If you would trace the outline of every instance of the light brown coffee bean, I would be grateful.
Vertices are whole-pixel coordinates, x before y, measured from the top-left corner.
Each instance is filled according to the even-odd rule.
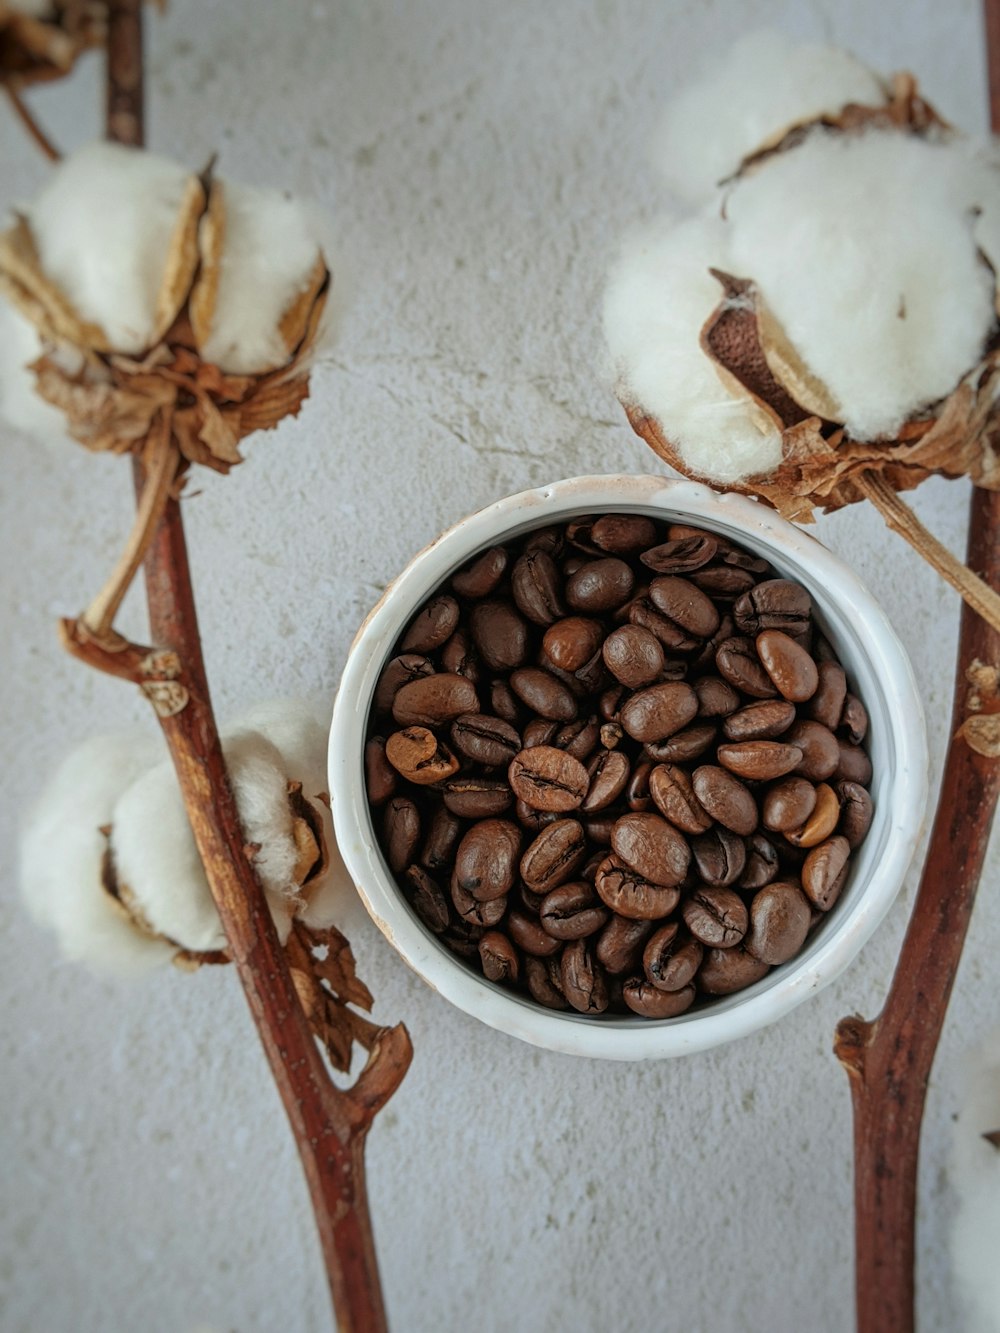
[[[458,770],[459,762],[443,743],[429,729],[419,726],[411,726],[390,735],[386,742],[386,756],[389,762],[403,778],[418,785],[430,785],[446,779]]]
[[[383,804],[395,793],[397,777],[396,773],[385,757],[385,737],[373,736],[366,742],[364,755],[365,761],[366,787],[368,798],[371,804],[378,806]]]
[[[653,762],[683,763],[702,756],[712,747],[717,737],[716,727],[711,724],[699,724],[682,730],[663,740],[647,743],[644,747],[644,752]]]
[[[642,958],[644,945],[655,927],[653,922],[613,915],[601,933],[595,946],[595,955],[610,975],[619,975],[634,972],[638,967]]]
[[[614,854],[602,862],[596,877],[595,887],[601,900],[617,915],[638,920],[657,920],[667,917],[676,907],[680,897],[680,889],[660,885],[647,880]]]
[[[608,921],[610,914],[605,906],[599,900],[591,883],[582,880],[563,884],[546,895],[542,901],[539,914],[540,923],[545,931],[557,940],[573,940],[587,937],[601,930]]]
[[[600,517],[592,526],[590,536],[591,542],[600,549],[614,555],[627,554],[644,550],[656,541],[657,531],[655,523],[647,517],[636,515],[613,514]]]
[[[655,608],[649,596],[634,599],[628,609],[628,619],[630,623],[648,630],[652,633],[668,652],[683,652],[698,648],[700,640],[687,634],[678,624]]]
[[[445,807],[456,816],[467,819],[488,819],[500,815],[509,808],[513,800],[513,793],[504,778],[486,775],[464,775],[460,773],[444,781],[441,788]]]
[[[709,885],[724,886],[736,882],[744,872],[747,853],[743,838],[723,826],[719,825],[692,839],[691,845],[695,868],[700,878]]]
[[[608,1006],[608,989],[603,970],[596,958],[588,941],[582,938],[566,944],[561,959],[561,981],[564,995],[574,1009],[583,1014],[596,1014],[604,1012]]]
[[[648,980],[660,990],[671,992],[680,990],[693,981],[703,957],[703,944],[681,929],[678,923],[672,922],[658,929],[648,940],[643,951],[643,969]]]
[[[511,589],[516,604],[523,615],[537,625],[548,626],[566,613],[561,598],[562,579],[557,566],[551,555],[543,551],[535,550],[524,554],[514,564],[511,577]]]
[[[418,678],[434,674],[435,668],[429,659],[423,656],[414,654],[404,654],[391,659],[382,672],[374,693],[373,704],[376,712],[391,712],[393,700],[398,690],[404,685]]]
[[[623,791],[630,776],[630,765],[626,755],[616,750],[601,750],[591,761],[588,767],[589,788],[580,808],[583,813],[594,814],[612,804]]]
[[[624,983],[622,997],[628,1008],[641,1017],[649,1019],[662,1019],[678,1016],[690,1008],[696,997],[695,987],[690,985],[673,992],[660,991],[643,977],[635,977]]]
[[[684,682],[666,682],[640,691],[632,696],[621,710],[621,724],[632,738],[644,743],[659,741],[673,735],[688,725],[697,714],[698,700],[694,690]]]
[[[710,816],[733,832],[743,836],[751,835],[757,827],[758,817],[757,805],[751,792],[739,779],[725,769],[714,765],[705,765],[696,769],[692,778],[694,792],[703,807]]]
[[[801,828],[811,816],[817,804],[817,788],[807,780],[793,775],[778,781],[765,794],[762,809],[762,822],[767,829],[779,832],[788,832]]]
[[[752,740],[772,739],[782,735],[796,720],[795,706],[786,700],[761,700],[747,705],[726,717],[722,724],[722,731],[727,740],[739,743]]]
[[[818,686],[818,670],[815,661],[800,643],[780,630],[765,630],[756,637],[757,652],[761,662],[781,696],[794,703],[803,703],[812,698]]]
[[[644,813],[629,813],[618,820],[612,829],[611,846],[617,857],[644,878],[652,883],[667,887],[679,885],[686,875],[691,855],[689,846],[683,836],[669,823],[658,814]]]
[[[535,667],[523,667],[513,672],[509,678],[511,687],[517,697],[530,709],[540,717],[561,722],[571,721],[578,715],[576,702],[567,687],[550,672]]]
[[[707,534],[697,536],[689,536],[664,543],[646,550],[639,557],[642,564],[659,574],[683,575],[701,569],[713,559],[718,548],[717,539]]]
[[[795,770],[802,760],[804,752],[797,746],[772,740],[755,740],[744,742],[722,744],[717,750],[717,759],[722,766],[746,780],[755,781],[771,781]]]
[[[718,677],[710,676],[694,680],[693,687],[699,699],[699,716],[707,718],[723,718],[735,712],[739,707],[741,702],[740,695],[729,683]]]
[[[459,715],[451,725],[450,736],[454,748],[468,760],[490,767],[497,767],[508,764],[521,750],[521,739],[515,728],[500,718],[478,713]]]
[[[520,865],[521,877],[532,892],[544,895],[560,885],[573,879],[587,858],[588,846],[585,832],[578,820],[562,819],[553,822],[542,829],[524,852]]]
[[[386,806],[383,821],[383,845],[390,868],[394,874],[400,874],[414,858],[420,839],[420,817],[414,802],[405,797],[397,796],[390,799]]]
[[[808,854],[803,864],[801,875],[803,890],[811,902],[822,911],[829,911],[839,896],[846,878],[849,865],[850,847],[845,836],[835,835],[812,849]]]
[[[836,784],[836,791],[841,803],[839,831],[846,839],[852,850],[859,846],[868,834],[873,818],[874,808],[871,796],[862,785],[849,781],[841,781]]]
[[[846,675],[842,666],[836,661],[828,660],[817,663],[818,677],[818,685],[806,711],[807,717],[833,730],[839,723],[847,692]]]
[[[718,600],[726,599],[734,600],[754,587],[756,580],[753,574],[749,571],[724,565],[713,565],[693,572],[690,576],[692,582],[702,591]]]
[[[588,718],[580,718],[573,722],[567,723],[558,729],[552,739],[552,745],[586,764],[600,741],[600,727],[595,715]]]
[[[786,839],[795,847],[802,848],[814,847],[832,835],[837,826],[840,815],[840,803],[833,789],[826,782],[816,785],[814,809],[808,816],[793,828],[784,830]]]
[[[527,658],[529,637],[527,624],[517,611],[507,602],[492,600],[475,604],[470,614],[469,624],[473,642],[484,664],[492,671],[509,671],[522,665]]]
[[[734,605],[734,616],[737,626],[744,634],[754,636],[765,630],[776,629],[799,637],[810,621],[812,610],[811,598],[805,588],[788,580],[774,579],[759,583],[751,590],[739,598]]]
[[[506,550],[502,547],[493,547],[476,557],[452,577],[452,588],[459,596],[470,599],[480,599],[489,596],[499,585],[507,568],[508,558]]]
[[[454,874],[455,880],[465,892],[480,901],[490,901],[509,893],[514,883],[521,846],[521,832],[513,822],[494,818],[480,820],[465,833],[457,849]]]
[[[694,792],[690,775],[682,768],[676,765],[658,765],[650,772],[648,782],[650,796],[660,813],[673,825],[685,833],[695,835],[707,832],[713,821],[701,805]]]
[[[433,727],[447,723],[464,714],[479,713],[479,701],[475,687],[468,678],[456,673],[441,672],[414,680],[402,686],[397,692],[393,701],[392,710],[395,721],[402,727],[417,726]]]
[[[683,903],[681,911],[682,917],[693,938],[706,946],[724,949],[733,947],[741,941],[746,933],[749,921],[747,909],[741,898],[730,888],[705,885],[696,889]]]
[[[631,594],[634,582],[634,575],[628,564],[614,556],[586,562],[567,579],[565,590],[566,601],[573,609],[589,613],[612,611],[623,604]]]
[[[479,941],[479,953],[484,976],[489,980],[501,984],[509,982],[516,983],[520,975],[519,957],[516,949],[510,940],[498,931],[487,931]]]
[[[410,653],[426,654],[441,646],[450,638],[459,621],[459,605],[452,596],[440,595],[426,604],[412,621],[399,646],[401,654]]]
[[[656,609],[693,638],[702,639],[710,637],[719,626],[719,613],[710,597],[692,582],[682,577],[662,576],[654,579],[650,586],[650,599]]]
[[[565,812],[579,807],[587,794],[589,783],[587,771],[579,760],[555,747],[544,745],[521,751],[511,762],[508,769],[508,779],[516,796],[534,808],[546,811]]]
[[[741,945],[728,949],[710,948],[706,950],[697,978],[697,987],[705,994],[718,996],[731,994],[746,988],[763,978],[771,968],[748,953]]]
[[[845,700],[837,729],[851,744],[858,745],[864,740],[868,730],[869,722],[867,711],[859,699],[852,694],[847,694]]]
[[[551,957],[561,948],[562,942],[549,934],[543,929],[539,921],[516,911],[511,911],[508,916],[506,926],[514,943],[527,954],[539,958]]]
[[[759,661],[754,643],[748,638],[734,636],[720,643],[715,656],[715,663],[720,675],[743,694],[756,698],[767,699],[776,695],[777,691],[770,677]]]
[[[824,781],[834,774],[840,761],[840,750],[835,736],[830,730],[818,722],[803,720],[797,722],[783,734],[782,741],[797,746],[804,752],[796,770],[797,774],[814,782]]]
[[[555,622],[546,630],[542,643],[543,652],[548,661],[563,670],[575,671],[585,666],[600,650],[605,631],[598,621],[581,617],[569,617]]]
[[[662,645],[650,631],[634,624],[629,624],[621,627],[608,636],[603,645],[602,654],[605,665],[620,683],[631,689],[638,689],[655,681],[664,667],[664,655]]]
[[[778,965],[787,961],[799,952],[808,934],[812,915],[809,902],[798,886],[787,882],[774,882],[757,892],[752,901],[750,911],[750,927],[744,946],[747,952],[768,965]]]
[[[450,892],[453,905],[461,918],[468,924],[488,929],[497,926],[507,911],[507,897],[500,897],[487,900],[479,900],[462,887],[453,871],[450,884]]]

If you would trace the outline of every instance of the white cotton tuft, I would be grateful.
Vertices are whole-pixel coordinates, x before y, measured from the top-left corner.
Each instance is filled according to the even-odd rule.
[[[66,432],[66,422],[63,413],[43,399],[35,390],[35,377],[27,367],[42,355],[42,346],[34,326],[7,301],[0,298],[0,417],[6,424],[39,442],[65,444],[70,442]]]
[[[1000,1266],[997,1262],[997,1244],[1000,1237],[1000,1150],[981,1136],[1000,1129],[1000,1030],[969,1061],[963,1088],[963,1104],[954,1122],[950,1168],[951,1181],[958,1198],[958,1208],[951,1230],[951,1249],[956,1291],[966,1311],[965,1333],[1000,1333]]]
[[[886,100],[885,90],[878,77],[847,52],[837,48],[799,42],[777,31],[752,32],[715,60],[700,79],[681,91],[667,106],[655,150],[655,160],[673,191],[690,203],[705,203],[719,182],[735,173],[743,158],[782,131],[824,115],[833,115],[850,102],[878,105]]]
[[[55,932],[62,953],[71,959],[87,963],[98,972],[121,976],[141,974],[167,961],[175,951],[171,946],[141,934],[124,916],[102,886],[101,873],[107,841],[100,827],[109,825],[118,796],[163,752],[155,738],[138,733],[91,738],[65,759],[37,803],[22,838],[20,873],[23,898],[34,919]]]
[[[159,155],[99,141],[80,148],[57,165],[27,213],[44,272],[60,288],[84,320],[99,324],[116,350],[135,354],[147,349],[154,337],[158,300],[165,273],[170,244],[191,175],[184,167]]]
[[[320,228],[313,208],[281,192],[247,187],[224,181],[225,228],[218,291],[208,336],[201,339],[201,354],[230,373],[257,374],[281,367],[289,360],[289,350],[279,331],[280,320],[299,295],[309,290],[311,276],[320,257]]]
[[[708,268],[730,269],[724,222],[703,216],[664,230],[663,223],[628,242],[610,277],[604,305],[605,336],[620,380],[622,396],[654,416],[691,471],[722,483],[775,468],[781,459],[781,434],[747,395],[730,393],[699,343],[702,327],[723,298],[722,288]]]
[[[977,254],[973,234],[975,193],[965,148],[875,130],[848,136],[816,132],[795,149],[777,155],[736,185],[727,202],[732,272],[753,279],[803,361],[836,398],[849,434],[865,440],[893,434],[912,412],[948,394],[980,357],[994,321],[994,277]]]

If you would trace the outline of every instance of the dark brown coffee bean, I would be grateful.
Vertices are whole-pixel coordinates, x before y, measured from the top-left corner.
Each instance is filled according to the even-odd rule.
[[[595,946],[595,955],[609,974],[620,975],[633,972],[639,967],[645,943],[655,927],[651,921],[632,919],[612,914],[611,919],[602,931]]]
[[[404,685],[416,679],[434,674],[434,665],[425,657],[414,654],[405,654],[394,658],[385,667],[376,686],[373,702],[376,712],[390,712],[396,692]]]
[[[723,767],[749,781],[770,781],[793,771],[802,761],[803,751],[796,746],[772,740],[755,740],[720,745],[717,750],[717,759]]]
[[[571,721],[577,717],[577,705],[570,691],[552,674],[539,668],[523,667],[513,672],[510,677],[510,684],[516,696],[530,709],[543,718],[563,722]]]
[[[570,1007],[561,992],[553,985],[544,962],[540,959],[529,956],[523,960],[525,980],[531,997],[539,1004],[555,1010],[565,1010]]]
[[[697,639],[709,638],[719,626],[719,613],[711,599],[692,582],[684,578],[672,576],[661,576],[654,580],[650,587],[650,599],[657,610],[689,635]]]
[[[393,717],[400,726],[439,726],[465,714],[479,713],[479,702],[475,687],[466,677],[455,673],[442,672],[415,680],[402,686],[396,693],[392,707]]]
[[[849,781],[865,786],[871,782],[873,772],[870,759],[866,752],[858,745],[838,740],[838,763],[833,776],[839,781]]]
[[[829,729],[817,722],[803,720],[797,722],[783,734],[782,740],[801,749],[803,756],[796,769],[797,774],[814,782],[824,781],[833,775],[840,761],[840,751],[836,737]]]
[[[699,640],[688,635],[681,627],[658,610],[647,596],[633,601],[628,611],[628,619],[630,623],[649,630],[669,652],[681,652],[693,650],[699,646]]]
[[[558,729],[552,740],[553,746],[564,751],[581,762],[586,763],[600,740],[600,728],[595,716],[568,723]]]
[[[719,996],[731,994],[747,987],[762,979],[771,968],[748,953],[741,945],[728,949],[710,948],[706,950],[697,978],[697,987],[706,994]]]
[[[441,646],[449,639],[457,626],[459,618],[459,605],[452,596],[441,595],[428,602],[412,621],[399,646],[401,653],[411,653],[426,654]]]
[[[716,726],[710,724],[701,724],[681,730],[665,740],[648,743],[643,747],[646,755],[655,762],[682,763],[700,757],[713,746],[717,736]]]
[[[632,869],[616,856],[612,855],[605,859],[598,871],[594,885],[601,900],[617,915],[638,920],[657,920],[667,917],[676,907],[680,897],[679,889],[653,883]]]
[[[452,864],[462,827],[459,819],[442,805],[434,814],[420,856],[421,864],[431,872],[441,871]]]
[[[588,613],[612,611],[624,603],[633,591],[634,575],[628,564],[618,558],[611,557],[587,562],[568,578],[565,589],[566,602],[574,609]]]
[[[603,970],[598,962],[588,941],[579,938],[565,946],[561,961],[561,977],[563,994],[574,1009],[583,1014],[596,1014],[604,1012],[608,1006],[608,989]]]
[[[588,846],[583,826],[576,820],[560,819],[542,829],[524,852],[520,865],[521,878],[533,892],[545,894],[574,877],[587,858]]]
[[[529,889],[522,881],[517,887],[514,897],[514,902],[520,904],[529,917],[537,918],[541,905],[545,898],[545,894],[538,894]]]
[[[604,664],[620,683],[631,689],[637,689],[656,680],[664,666],[664,653],[661,645],[651,631],[630,623],[621,627],[608,636],[604,643],[602,652]]]
[[[754,644],[750,639],[736,636],[722,642],[716,651],[715,662],[719,673],[739,691],[754,698],[768,699],[778,694],[775,686],[759,661]]]
[[[603,629],[598,621],[579,617],[569,617],[550,625],[543,638],[542,647],[546,658],[554,665],[566,671],[575,671],[583,667],[599,652],[604,635]]]
[[[460,715],[451,725],[450,735],[453,746],[461,755],[475,763],[490,767],[497,767],[508,764],[522,748],[520,736],[514,727],[500,718],[477,713]]]
[[[544,930],[555,939],[564,941],[585,938],[602,929],[609,919],[609,912],[598,899],[592,885],[584,880],[561,885],[546,895],[541,904],[540,921]]]
[[[488,980],[498,983],[517,982],[520,973],[519,958],[516,948],[506,936],[497,931],[488,931],[479,942],[479,952],[483,973]]]
[[[589,788],[580,808],[583,813],[593,814],[604,809],[615,801],[623,790],[630,776],[630,767],[628,759],[624,754],[616,750],[601,750],[590,762],[588,769]]]
[[[365,760],[366,788],[370,803],[377,806],[382,804],[394,794],[396,786],[396,772],[385,757],[385,737],[375,736],[366,741],[364,756]]]
[[[800,828],[812,814],[816,806],[817,798],[817,788],[806,779],[794,776],[784,778],[769,789],[764,798],[762,809],[762,822],[768,830],[786,832]]]
[[[744,872],[746,861],[746,847],[742,838],[723,826],[718,826],[703,834],[693,838],[691,845],[695,868],[700,878],[708,884],[716,886],[725,886],[736,882]]]
[[[481,776],[457,774],[443,783],[442,788],[444,805],[452,814],[465,819],[489,819],[501,814],[509,808],[514,798],[508,783],[504,778],[486,775]]]
[[[587,771],[581,763],[570,755],[551,746],[538,746],[523,750],[509,765],[508,776],[510,784],[516,796],[535,808],[547,811],[565,812],[579,807],[587,794],[589,782]]]
[[[778,965],[787,961],[799,952],[808,934],[812,915],[809,901],[796,885],[785,882],[775,882],[761,889],[753,898],[750,911],[750,928],[745,943],[746,951],[764,963]]]
[[[685,877],[690,861],[690,849],[684,837],[669,823],[658,814],[646,813],[630,813],[621,817],[612,829],[611,844],[617,857],[651,883],[669,887],[679,885]]]
[[[644,550],[656,541],[657,529],[652,519],[637,515],[616,514],[603,516],[594,522],[590,534],[590,539],[595,546],[614,555],[627,554]]]
[[[758,657],[782,697],[794,703],[803,703],[812,698],[818,687],[818,669],[814,660],[801,644],[780,630],[765,630],[755,638]]]
[[[816,785],[814,810],[797,826],[784,832],[787,841],[797,848],[810,848],[817,845],[833,834],[840,817],[840,805],[836,793],[827,783]]]
[[[635,766],[627,783],[624,792],[625,800],[629,810],[633,812],[644,813],[653,809],[654,804],[650,791],[650,779],[654,766],[649,760]]]
[[[599,848],[610,848],[611,831],[618,816],[614,814],[608,815],[600,814],[585,819],[584,824],[587,837],[593,845]]]
[[[773,843],[762,834],[756,833],[746,840],[746,865],[739,878],[739,887],[744,890],[756,890],[775,880],[780,870],[780,864],[777,851]]]
[[[473,642],[483,662],[491,671],[509,671],[522,665],[527,658],[529,638],[527,623],[509,603],[498,601],[486,601],[475,605],[471,611],[469,621]]]
[[[738,628],[745,634],[754,637],[763,630],[775,629],[798,635],[808,626],[812,611],[811,599],[806,589],[788,580],[774,579],[759,583],[737,600],[734,606],[734,617]]]
[[[561,527],[551,526],[540,528],[529,534],[525,540],[524,547],[525,551],[543,550],[558,559],[563,550],[565,542],[564,532]]]
[[[708,814],[731,831],[742,836],[748,836],[757,828],[758,814],[756,803],[750,790],[738,779],[725,769],[714,765],[705,765],[696,769],[692,777],[692,783],[695,794]]]
[[[860,784],[850,781],[841,781],[836,784],[836,791],[841,803],[839,831],[847,841],[852,850],[859,846],[868,834],[873,818],[874,808],[871,796]]]
[[[441,941],[447,948],[461,957],[471,961],[478,959],[478,942],[486,932],[484,928],[459,917],[453,918],[448,928],[441,936]]]
[[[716,539],[706,534],[674,540],[646,550],[639,557],[641,562],[656,573],[677,575],[688,574],[705,566],[713,559],[718,548]]]
[[[524,616],[537,625],[547,626],[566,614],[561,598],[561,575],[551,555],[543,551],[535,550],[524,554],[515,562],[511,577],[511,588],[515,602]]]
[[[694,792],[689,774],[682,768],[676,765],[657,765],[651,772],[649,778],[649,792],[658,810],[671,824],[685,833],[694,835],[707,832],[713,821],[701,805]]]
[[[809,718],[833,730],[839,723],[847,692],[846,675],[842,666],[836,661],[828,660],[817,663],[818,679],[818,687],[810,701],[806,714]]]
[[[520,824],[527,829],[533,835],[537,834],[541,829],[558,820],[559,816],[558,812],[537,810],[518,799],[515,803],[515,814]]]
[[[414,864],[408,867],[403,877],[404,883],[408,886],[410,903],[420,919],[433,933],[440,934],[447,929],[450,917],[447,899],[442,889],[421,866]]]
[[[441,650],[440,659],[443,671],[463,675],[475,685],[479,681],[481,674],[479,662],[472,648],[468,635],[464,629],[458,628]]]
[[[712,718],[719,717],[727,717],[739,708],[741,701],[739,694],[730,684],[718,677],[708,676],[694,681],[693,686],[699,701],[699,716]]]
[[[814,906],[825,912],[831,908],[837,899],[845,881],[849,863],[850,847],[845,837],[837,835],[814,847],[806,856],[801,875],[803,890]]]
[[[752,572],[725,565],[714,565],[695,571],[689,576],[691,580],[700,590],[718,600],[726,599],[734,600],[745,594],[755,586],[756,580]]]
[[[459,596],[470,599],[480,599],[489,596],[499,585],[507,568],[508,558],[506,550],[502,547],[493,547],[476,557],[452,577],[452,587]]]
[[[695,987],[690,985],[674,992],[666,992],[655,987],[643,977],[634,977],[624,983],[622,997],[628,1008],[641,1017],[649,1019],[662,1019],[678,1016],[690,1008],[696,997]]]
[[[385,808],[383,824],[383,845],[390,868],[396,874],[400,874],[414,859],[420,839],[420,818],[414,802],[404,797],[397,796],[390,799]]]
[[[684,682],[669,682],[652,686],[633,695],[621,709],[621,724],[632,738],[645,743],[663,740],[687,726],[697,714],[698,700],[694,690]]]
[[[459,915],[465,923],[487,929],[497,926],[507,911],[507,897],[501,897],[485,900],[478,899],[462,887],[457,878],[457,874],[453,872],[450,884],[450,891],[452,902]]]
[[[606,722],[619,722],[620,712],[621,707],[628,697],[627,692],[623,686],[615,685],[603,692],[599,701],[599,714]]]
[[[746,933],[749,921],[747,909],[743,901],[732,889],[705,885],[696,889],[684,903],[681,910],[682,917],[692,936],[705,946],[723,949],[732,948],[741,941]]]
[[[851,744],[858,745],[864,740],[868,730],[869,721],[867,711],[859,699],[852,694],[847,694],[845,700],[837,729]]]
[[[539,958],[545,958],[555,954],[561,947],[562,941],[548,934],[542,927],[539,921],[513,910],[507,918],[507,928],[515,944],[527,954]]]
[[[522,710],[519,703],[505,681],[495,679],[490,686],[490,700],[493,713],[516,728],[520,722]]]
[[[453,881],[478,901],[487,902],[508,894],[514,883],[521,846],[521,832],[515,824],[509,821],[492,818],[480,820],[465,833],[457,849]]]
[[[643,969],[648,980],[658,989],[669,992],[681,990],[693,980],[703,957],[703,947],[701,943],[682,930],[677,922],[672,922],[658,929],[648,940],[643,953]]]
[[[523,749],[529,749],[551,745],[558,730],[558,724],[554,721],[536,717],[524,727],[523,740]]]
[[[430,785],[446,779],[456,772],[459,766],[458,761],[443,743],[439,742],[434,733],[425,727],[411,726],[390,735],[386,742],[386,756],[389,762],[403,778],[418,785]]]
[[[734,742],[742,742],[761,739],[772,739],[782,735],[795,722],[796,714],[794,705],[785,700],[761,700],[745,706],[727,717],[722,724],[722,731],[727,740]]]

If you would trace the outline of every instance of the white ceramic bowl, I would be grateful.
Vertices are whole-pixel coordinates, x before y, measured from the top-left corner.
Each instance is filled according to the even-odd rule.
[[[459,522],[414,558],[370,613],[355,639],[342,677],[330,737],[329,774],[338,847],[373,920],[412,968],[446,999],[487,1024],[536,1045],[565,1053],[622,1060],[649,1059],[691,1053],[740,1037],[773,1022],[841,974],[880,923],[899,890],[921,830],[927,795],[927,757],[923,714],[909,662],[885,615],[851,570],[815,540],[761,504],[735,494],[720,495],[696,483],[651,476],[609,476],[571,479],[506,498]],[[397,887],[379,850],[365,794],[363,751],[368,712],[375,684],[401,631],[432,592],[479,550],[515,539],[531,529],[588,513],[633,512],[697,525],[725,535],[766,557],[780,574],[802,582],[813,596],[817,621],[831,641],[870,717],[868,745],[873,765],[874,820],[869,835],[854,856],[852,872],[838,902],[798,956],[747,989],[672,1019],[654,1021],[619,1015],[596,1018],[545,1009],[474,974],[421,924]]]

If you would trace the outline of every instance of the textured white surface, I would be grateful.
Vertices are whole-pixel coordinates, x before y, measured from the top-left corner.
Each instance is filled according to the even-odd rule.
[[[196,163],[219,147],[227,175],[314,196],[334,213],[351,292],[339,342],[300,420],[250,444],[248,462],[228,479],[205,477],[186,506],[214,698],[228,720],[258,697],[333,689],[352,634],[383,585],[418,547],[461,514],[512,490],[578,472],[650,467],[600,374],[599,292],[620,232],[667,204],[645,166],[646,147],[667,89],[704,54],[761,23],[853,47],[878,67],[914,66],[946,116],[980,130],[985,116],[978,3],[757,0],[507,3],[431,0],[234,6],[175,0],[164,18],[150,17],[152,147]],[[686,1330],[845,1333],[852,1327],[850,1117],[846,1081],[829,1051],[836,1019],[880,1005],[916,882],[909,887],[860,959],[839,982],[773,1028],[736,1046],[666,1064],[618,1067],[545,1054],[496,1035],[446,1005],[410,974],[356,907],[346,922],[381,1019],[407,1018],[417,1050],[413,1068],[369,1141],[369,1177],[388,1302],[396,1333]],[[69,743],[145,714],[130,690],[60,658],[51,620],[81,607],[108,570],[129,522],[130,488],[125,464],[38,449],[5,435],[0,515],[4,543],[3,872],[3,1191],[0,1325],[6,1333],[225,1330],[315,1333],[330,1323],[304,1183],[234,975],[221,968],[121,988],[54,961],[13,890],[14,824]],[[919,1293],[922,1331],[962,1329],[946,1241],[957,1198],[944,1165],[961,1053],[996,1025],[1000,909],[995,842],[930,1090],[920,1180]],[[927,708],[936,774],[947,735],[957,602],[866,509],[825,520],[819,534],[873,587],[909,648]],[[97,71],[89,61],[71,85],[30,95],[56,138],[72,146],[97,129]],[[953,550],[963,544],[967,487],[932,481],[913,503]],[[4,202],[31,196],[47,169],[4,119]],[[125,623],[141,633],[139,606],[130,602]]]

